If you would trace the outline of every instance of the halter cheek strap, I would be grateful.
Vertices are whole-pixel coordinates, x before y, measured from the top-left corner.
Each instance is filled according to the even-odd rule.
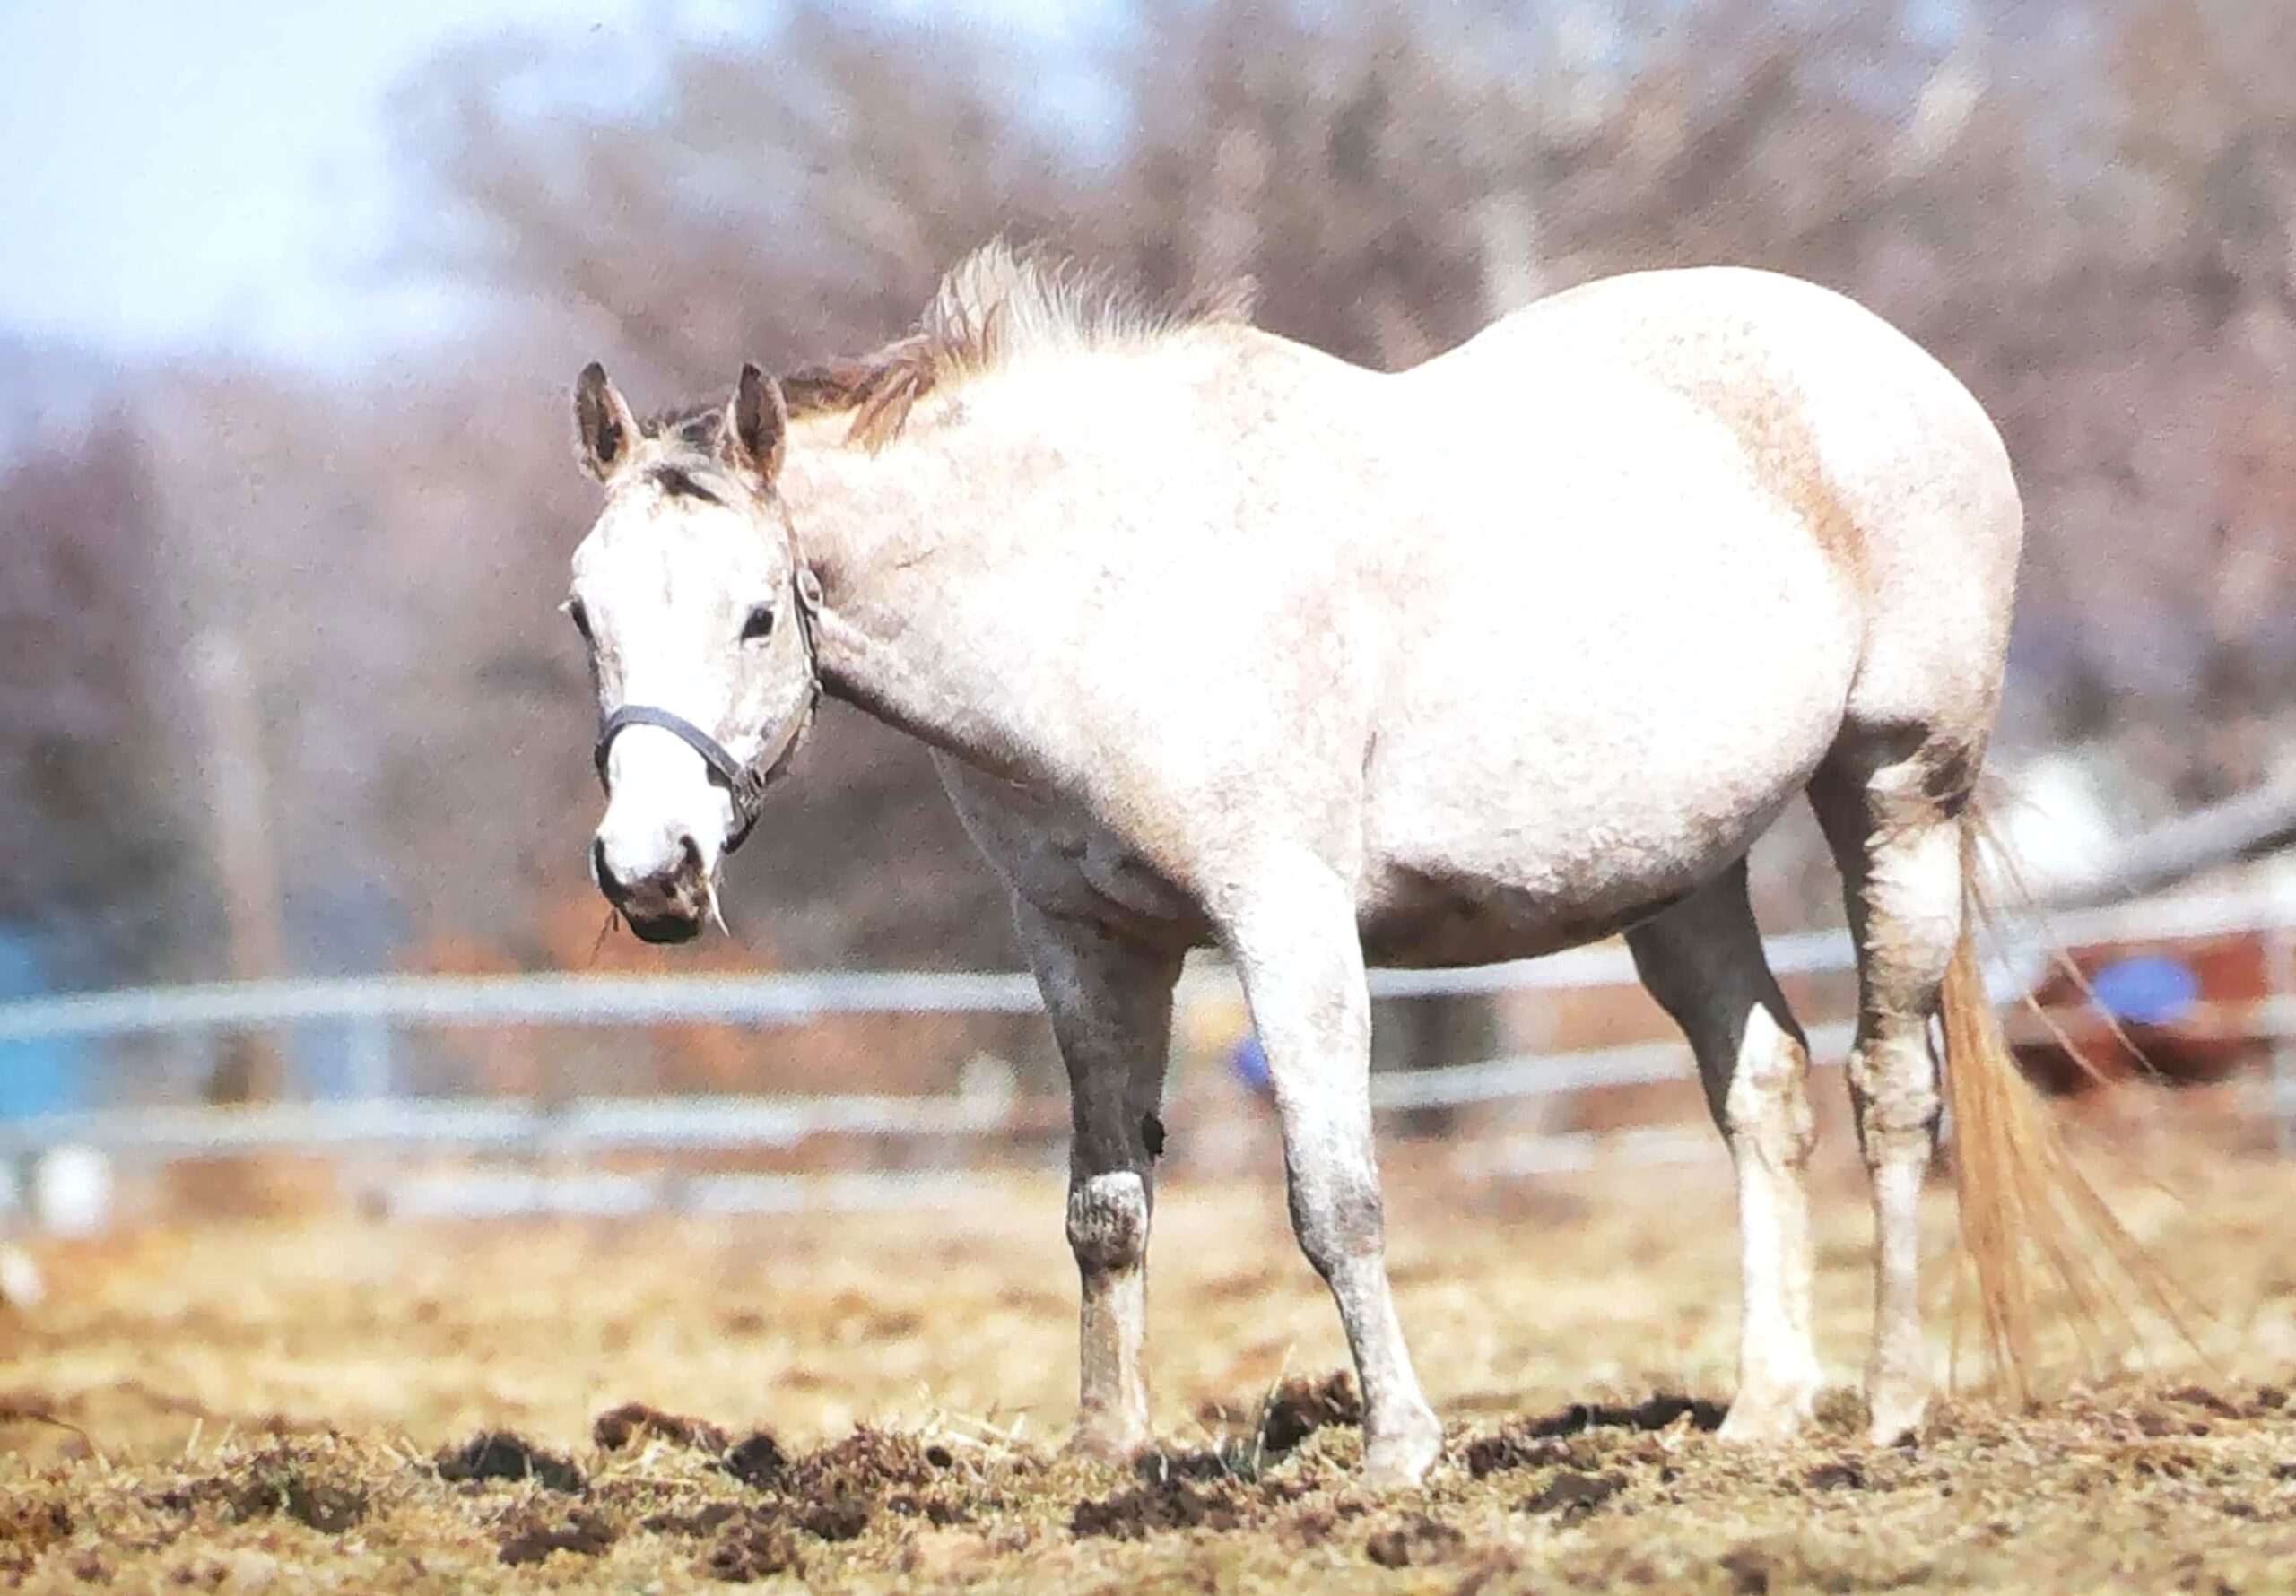
[[[687,744],[706,763],[711,782],[727,792],[734,811],[735,824],[724,850],[730,854],[745,841],[761,812],[765,793],[794,759],[813,722],[822,691],[813,633],[813,617],[821,603],[821,590],[811,568],[800,564],[794,584],[807,684],[805,702],[750,764],[740,762],[715,737],[692,722],[668,710],[647,705],[623,704],[604,718],[594,747],[594,761],[603,788],[611,798],[609,759],[614,739],[631,726],[646,725],[670,732]]]

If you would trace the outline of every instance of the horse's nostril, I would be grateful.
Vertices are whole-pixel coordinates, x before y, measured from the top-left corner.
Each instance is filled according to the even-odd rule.
[[[591,854],[591,861],[595,883],[603,889],[609,889],[616,884],[608,866],[604,842],[602,837],[594,837]]]
[[[700,872],[702,863],[702,854],[697,840],[691,833],[682,833],[680,842],[683,864],[696,873]]]

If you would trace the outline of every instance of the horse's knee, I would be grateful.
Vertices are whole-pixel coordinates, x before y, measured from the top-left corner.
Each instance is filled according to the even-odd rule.
[[[1080,1269],[1089,1275],[1118,1272],[1139,1267],[1144,1262],[1150,1222],[1150,1197],[1144,1176],[1132,1171],[1118,1171],[1081,1177],[1071,1184],[1066,1219],[1067,1236]]]
[[[1383,1246],[1383,1202],[1376,1178],[1368,1169],[1350,1169],[1307,1174],[1295,1171],[1290,1182],[1290,1207],[1294,1230],[1304,1254],[1318,1273],[1328,1281],[1344,1264],[1379,1254]]]

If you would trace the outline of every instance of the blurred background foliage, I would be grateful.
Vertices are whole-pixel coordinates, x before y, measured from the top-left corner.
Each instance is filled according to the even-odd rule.
[[[796,4],[744,30],[649,31],[638,56],[576,30],[500,35],[452,49],[409,76],[392,103],[403,269],[450,280],[484,308],[470,325],[323,377],[247,360],[152,360],[86,376],[52,350],[0,355],[13,407],[0,534],[0,936],[64,986],[284,969],[652,967],[655,956],[600,930],[582,859],[596,804],[580,651],[554,606],[593,499],[570,457],[566,385],[595,356],[645,405],[714,393],[747,357],[776,368],[873,346],[905,328],[945,265],[993,233],[1049,240],[1161,291],[1255,278],[1263,325],[1379,368],[1409,366],[1535,296],[1615,270],[1725,261],[1797,273],[1860,298],[1946,360],[2004,426],[2028,494],[2031,530],[2005,747],[2107,749],[2141,809],[2162,812],[2250,785],[2285,758],[2296,688],[2296,9],[2259,0],[1639,0],[1427,5],[1144,0],[1095,7],[1050,35],[861,5]],[[1013,967],[1006,910],[914,748],[850,712],[833,711],[730,881],[728,966]],[[1772,927],[1839,916],[1832,889],[1789,836],[1761,873]]]

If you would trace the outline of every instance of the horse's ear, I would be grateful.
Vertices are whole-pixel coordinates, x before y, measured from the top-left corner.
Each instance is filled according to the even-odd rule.
[[[743,365],[730,404],[724,435],[734,464],[752,472],[769,488],[775,482],[783,459],[787,422],[787,404],[778,383],[752,362]]]
[[[609,381],[601,363],[593,360],[578,374],[574,395],[578,455],[586,469],[602,483],[609,481],[630,458],[638,438],[639,427],[628,405]]]

